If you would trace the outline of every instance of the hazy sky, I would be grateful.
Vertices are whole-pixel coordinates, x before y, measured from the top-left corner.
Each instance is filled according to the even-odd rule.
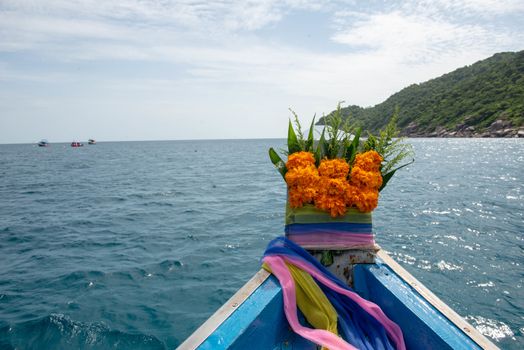
[[[274,1],[128,0],[60,0],[52,1],[0,0],[0,143],[34,142],[44,138],[55,141],[87,140],[122,140],[285,137],[290,106],[308,123],[313,115],[331,112],[338,101],[366,106],[380,103],[391,94],[410,84],[424,81],[502,51],[518,51],[524,48],[524,1],[487,0],[369,1]]]

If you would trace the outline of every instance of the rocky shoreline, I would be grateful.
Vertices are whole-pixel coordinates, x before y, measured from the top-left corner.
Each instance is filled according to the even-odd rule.
[[[517,127],[513,126],[511,122],[506,120],[498,119],[487,128],[480,131],[477,130],[472,126],[467,125],[467,122],[460,124],[452,131],[440,126],[431,132],[424,132],[419,130],[419,125],[415,122],[410,123],[407,127],[402,130],[401,135],[408,137],[434,137],[451,138],[455,137],[460,138],[524,138],[524,126]]]

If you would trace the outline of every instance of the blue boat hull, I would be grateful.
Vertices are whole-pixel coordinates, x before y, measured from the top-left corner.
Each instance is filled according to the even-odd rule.
[[[353,289],[365,298],[379,305],[386,314],[402,328],[407,348],[412,349],[493,349],[497,348],[390,258],[387,254],[381,253],[375,264],[358,264],[353,269]],[[290,328],[283,311],[283,302],[282,291],[277,279],[261,270],[226,304],[178,348],[181,349],[317,349],[316,345],[295,334]]]

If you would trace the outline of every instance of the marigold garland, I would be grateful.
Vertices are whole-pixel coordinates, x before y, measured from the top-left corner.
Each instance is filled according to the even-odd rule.
[[[380,171],[382,157],[376,152],[372,150],[357,155],[350,172],[350,165],[343,159],[323,159],[317,169],[314,156],[311,152],[297,152],[289,155],[286,165],[288,170],[285,175],[285,179],[288,186],[288,198],[291,208],[297,208],[312,202],[317,208],[329,212],[332,217],[344,215],[349,207],[354,207],[363,212],[369,212],[375,209],[378,204],[378,191],[383,181]]]
[[[288,170],[285,175],[285,179],[288,186],[288,198],[290,205],[294,208],[301,207],[305,204],[310,203],[314,200],[317,192],[317,185],[320,178],[316,167],[315,166],[315,160],[313,154],[309,152],[298,152],[290,155],[286,164]]]
[[[346,198],[348,202],[355,206],[362,212],[370,212],[376,208],[378,204],[379,189],[383,182],[383,180],[379,169],[383,158],[375,151],[372,150],[356,155],[354,164],[350,176],[350,183],[358,189],[358,197],[354,194],[348,194]]]

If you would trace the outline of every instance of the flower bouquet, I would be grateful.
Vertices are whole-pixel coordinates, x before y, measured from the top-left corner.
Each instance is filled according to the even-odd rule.
[[[413,154],[411,147],[398,137],[398,130],[396,126],[397,112],[393,115],[389,123],[376,135],[369,133],[366,138],[361,137],[361,128],[351,125],[348,118],[344,120],[339,102],[336,111],[324,118],[324,127],[318,140],[314,140],[314,117],[306,139],[303,133],[298,117],[293,111],[295,123],[289,122],[287,145],[287,162],[283,160],[273,148],[268,149],[271,160],[285,180],[287,187],[286,221],[285,232],[287,238],[307,249],[318,250],[373,249],[375,244],[372,228],[372,218],[371,213],[378,205],[379,195],[396,171],[412,163],[402,161]]]

